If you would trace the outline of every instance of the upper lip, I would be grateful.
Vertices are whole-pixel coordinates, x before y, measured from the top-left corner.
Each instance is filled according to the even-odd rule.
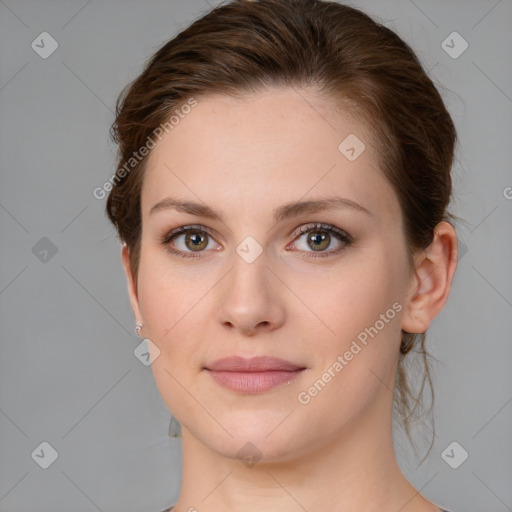
[[[279,371],[294,371],[301,370],[305,368],[297,365],[285,360],[269,356],[262,356],[250,358],[245,358],[236,356],[219,359],[204,367],[208,370],[217,371],[248,372]]]

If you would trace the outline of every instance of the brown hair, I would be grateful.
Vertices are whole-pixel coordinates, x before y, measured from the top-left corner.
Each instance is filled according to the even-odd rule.
[[[160,48],[147,63],[144,70],[119,96],[111,136],[119,147],[118,172],[132,156],[171,115],[191,97],[219,93],[238,95],[276,86],[316,86],[322,94],[362,121],[370,131],[380,160],[379,167],[394,188],[401,206],[410,262],[414,252],[428,247],[433,239],[434,228],[441,221],[454,219],[446,210],[451,197],[451,169],[457,135],[454,125],[439,93],[411,48],[394,32],[357,9],[331,1],[311,0],[235,0],[213,9]],[[141,225],[140,196],[146,158],[141,158],[129,172],[118,173],[107,201],[106,210],[121,239],[129,248],[132,271],[137,275],[140,255]],[[410,440],[409,422],[422,398],[411,391],[402,362],[408,352],[415,347],[423,359],[425,372],[420,391],[421,396],[426,380],[432,388],[424,334],[402,333],[394,401]]]

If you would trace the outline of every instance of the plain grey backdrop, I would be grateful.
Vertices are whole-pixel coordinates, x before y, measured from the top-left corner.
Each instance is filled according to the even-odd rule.
[[[94,188],[102,185],[115,170],[115,151],[108,134],[117,95],[141,70],[147,59],[164,43],[219,2],[215,0],[0,0],[0,225],[1,233],[0,304],[0,511],[138,511],[156,512],[175,502],[180,486],[181,442],[168,436],[169,413],[155,386],[150,368],[133,355],[140,341],[136,336],[120,259],[120,244],[104,213],[105,202],[92,196]],[[505,512],[512,509],[512,376],[510,371],[512,315],[512,79],[512,2],[508,0],[449,1],[433,0],[363,0],[351,2],[399,33],[411,45],[440,89],[456,125],[460,139],[454,167],[455,199],[450,210],[466,220],[457,227],[462,244],[461,257],[448,304],[427,333],[429,350],[441,363],[434,367],[436,441],[428,459],[420,465],[402,434],[397,435],[398,456],[407,478],[427,497],[455,512]]]

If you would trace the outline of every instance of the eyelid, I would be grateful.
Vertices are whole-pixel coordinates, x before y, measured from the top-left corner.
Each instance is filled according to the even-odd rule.
[[[200,257],[201,252],[207,251],[195,251],[185,252],[177,249],[171,248],[171,243],[172,239],[182,234],[185,234],[190,231],[199,231],[207,233],[212,238],[216,238],[216,232],[210,228],[203,225],[195,224],[178,227],[164,234],[160,239],[160,243],[166,246],[171,253],[182,256],[184,258],[195,258]],[[350,234],[343,230],[332,225],[318,222],[311,222],[313,223],[304,224],[293,230],[288,236],[294,237],[288,246],[295,243],[296,239],[310,231],[317,230],[323,230],[334,234],[339,241],[347,246],[353,243],[354,239]],[[312,250],[309,257],[325,257],[337,254],[345,247],[342,247],[337,249],[328,251],[320,251],[316,254]],[[310,251],[297,251],[302,252],[310,253]]]
[[[216,236],[216,232],[213,230],[203,225],[194,224],[190,225],[181,226],[170,231],[165,233],[161,238],[160,242],[164,244],[169,243],[172,238],[177,235],[187,233],[188,231],[192,231],[196,230],[205,232],[212,237],[212,238]]]
[[[324,230],[328,232],[333,232],[339,235],[341,239],[352,244],[353,238],[350,234],[343,230],[332,225],[323,223],[315,222],[306,224],[302,225],[290,233],[290,236],[294,236],[295,238],[315,229],[320,230]]]
[[[353,237],[345,231],[332,225],[316,222],[311,222],[313,223],[304,224],[293,230],[287,235],[297,237],[312,229],[324,229],[328,231],[333,231],[346,238],[352,241]],[[203,225],[197,224],[193,224],[189,225],[181,226],[165,233],[161,238],[161,242],[164,243],[168,242],[175,235],[181,234],[195,229],[196,230],[203,231],[213,237],[214,237],[218,234],[214,230]]]

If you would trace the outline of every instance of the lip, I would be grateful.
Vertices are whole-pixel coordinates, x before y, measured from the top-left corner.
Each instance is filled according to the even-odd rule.
[[[238,356],[233,356],[219,359],[204,367],[210,371],[253,372],[276,371],[295,371],[306,368],[292,363],[289,361],[269,356],[262,356],[249,358],[245,358]]]
[[[220,359],[208,365],[204,368],[217,383],[226,388],[237,392],[249,394],[262,393],[285,383],[289,383],[300,375],[306,368],[282,359],[268,356],[264,356],[249,358],[235,356]]]

